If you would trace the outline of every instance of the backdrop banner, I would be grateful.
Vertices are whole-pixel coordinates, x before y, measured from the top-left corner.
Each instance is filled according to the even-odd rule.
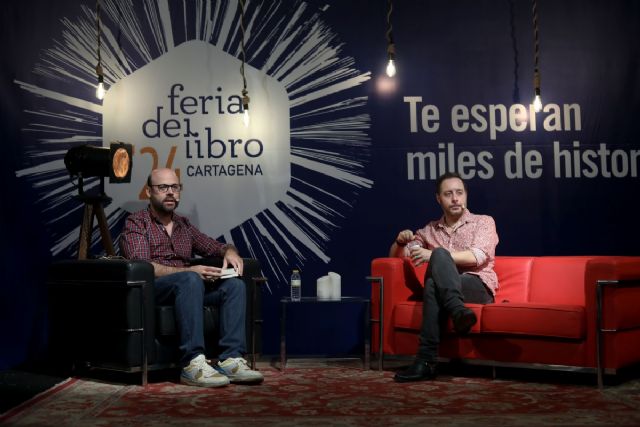
[[[69,148],[84,144],[106,146],[117,140],[133,145],[133,172],[130,184],[106,184],[105,191],[114,200],[104,208],[116,244],[126,215],[147,205],[143,186],[152,167],[174,168],[184,185],[179,211],[206,233],[237,246],[243,256],[258,258],[269,281],[264,293],[265,353],[277,353],[279,300],[287,294],[291,269],[301,269],[303,296],[316,296],[315,281],[331,270],[342,276],[342,295],[365,296],[371,292],[366,279],[371,259],[385,255],[399,230],[420,228],[442,214],[434,198],[434,180],[444,172],[455,171],[468,181],[470,211],[495,217],[500,240],[497,255],[639,255],[640,227],[632,223],[638,207],[640,132],[635,122],[640,115],[640,5],[635,1],[537,1],[537,41],[531,1],[374,1],[301,0],[247,1],[244,12],[238,0],[100,0],[99,19],[95,2],[30,0],[3,5],[0,97],[4,194],[3,223],[8,226],[2,242],[4,279],[0,286],[3,318],[1,369],[38,355],[46,342],[45,268],[53,259],[76,258],[83,205],[77,199],[77,180],[69,176],[62,159]],[[358,354],[363,330],[343,326],[359,324],[360,312],[334,304],[292,312],[290,354]],[[389,40],[395,47],[396,76],[385,76]],[[103,100],[96,98],[97,64],[103,68],[106,94]],[[538,64],[542,109],[534,109],[534,68]],[[249,93],[249,123],[244,124],[243,90]],[[96,191],[100,180],[91,177],[83,182],[86,191]],[[92,254],[99,255],[103,250],[96,230]]]

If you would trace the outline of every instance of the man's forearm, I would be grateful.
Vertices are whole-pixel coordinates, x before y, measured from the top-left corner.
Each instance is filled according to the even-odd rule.
[[[176,267],[168,266],[160,264],[153,262],[151,262],[154,268],[155,277],[160,277],[179,272],[189,271],[189,267]]]
[[[226,244],[221,248],[223,249],[222,256],[223,258],[229,255],[235,254],[235,255],[239,256],[239,253],[236,247],[232,244]]]
[[[466,251],[452,252],[451,251],[451,255],[456,265],[461,266],[468,266],[477,265],[477,260],[474,254],[471,250],[464,250]]]
[[[390,248],[389,253],[389,257],[396,257],[401,258],[406,256],[406,249],[405,245],[401,245],[396,242],[394,242]]]

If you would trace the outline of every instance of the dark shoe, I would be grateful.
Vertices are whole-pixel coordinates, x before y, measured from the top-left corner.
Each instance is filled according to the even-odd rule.
[[[455,331],[459,334],[468,334],[474,324],[477,322],[477,318],[475,314],[470,308],[464,307],[452,315],[452,319]]]
[[[427,380],[431,380],[435,378],[437,373],[436,370],[436,364],[416,360],[411,366],[404,370],[400,371],[395,374],[394,379],[397,382],[407,382]]]

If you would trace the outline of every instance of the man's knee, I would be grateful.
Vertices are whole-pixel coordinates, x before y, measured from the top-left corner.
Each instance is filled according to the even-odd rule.
[[[222,285],[225,293],[230,297],[235,297],[246,298],[246,286],[243,280],[236,278],[231,278],[225,280]]]
[[[190,292],[188,293],[197,292],[204,293],[203,281],[199,274],[195,272],[187,271],[189,272],[183,272],[175,273],[176,277],[176,282],[178,285],[178,292]]]
[[[436,285],[432,277],[425,277],[424,284],[424,292],[425,296],[431,295],[435,295],[434,294],[435,287]]]
[[[444,262],[450,262],[453,260],[450,253],[447,249],[440,247],[434,249],[433,250],[430,257],[429,263],[432,264],[430,263],[436,264]]]

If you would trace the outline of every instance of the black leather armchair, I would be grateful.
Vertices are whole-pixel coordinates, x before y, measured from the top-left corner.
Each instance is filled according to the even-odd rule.
[[[148,370],[176,367],[179,360],[179,355],[173,306],[155,305],[153,284],[154,278],[153,266],[149,262],[120,259],[100,259],[96,260],[69,260],[54,262],[50,267],[48,273],[51,354],[58,360],[90,368],[142,373],[142,383],[146,386]],[[247,287],[247,352],[250,357],[250,362],[255,368],[255,358],[261,348],[261,292],[259,284],[266,280],[261,276],[259,262],[254,259],[244,259],[243,280]],[[219,325],[219,314],[217,308],[205,306],[204,311],[206,356],[215,358],[219,353],[217,348]],[[193,264],[221,265],[221,259],[195,259]]]

